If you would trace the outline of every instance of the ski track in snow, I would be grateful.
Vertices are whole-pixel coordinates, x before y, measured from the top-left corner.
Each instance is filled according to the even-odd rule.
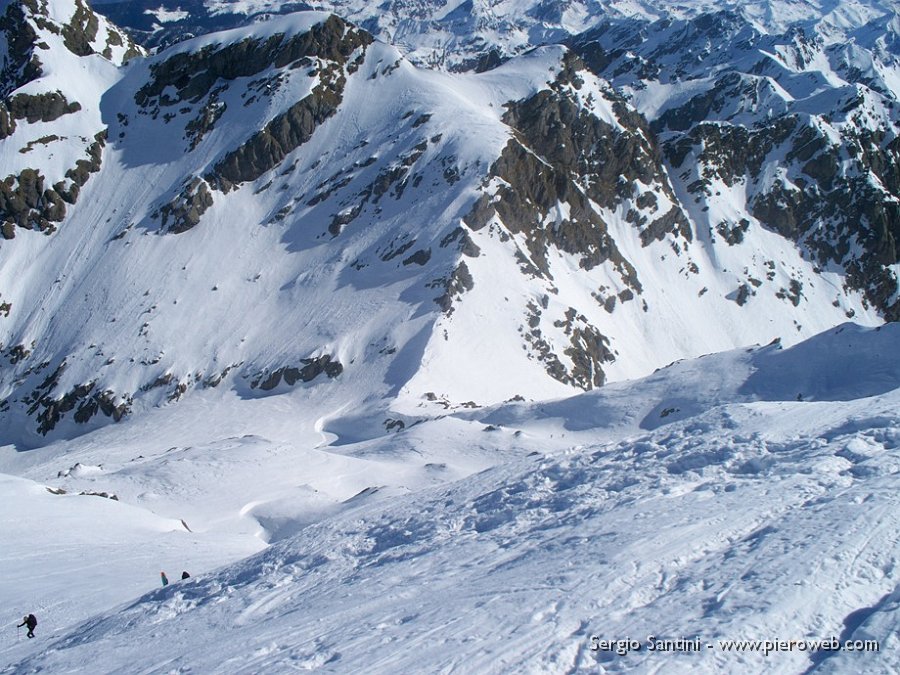
[[[67,608],[68,625],[53,626],[54,607],[47,607],[35,641],[3,647],[4,672],[329,672],[567,673],[590,672],[896,672],[900,495],[900,375],[894,361],[877,358],[896,348],[900,332],[892,325],[876,330],[846,326],[787,350],[743,350],[675,364],[646,379],[548,404],[519,404],[468,413],[469,420],[433,420],[387,438],[451,462],[462,444],[500,452],[491,464],[472,465],[463,479],[397,491],[399,478],[384,497],[367,490],[243,561],[135,597],[135,570],[151,585],[153,572],[128,568],[129,553],[107,549],[102,566],[111,566],[107,582],[131,582],[79,609]],[[107,524],[143,547],[163,537],[173,553],[222,540],[223,532],[165,534],[168,523],[145,511],[95,497],[55,496],[24,479],[7,479],[15,496],[4,511],[42,516],[48,539],[58,535],[54,499],[72,501],[70,524],[87,550],[101,539],[76,503],[130,510]],[[734,653],[717,648],[718,640],[831,638],[880,640],[879,653],[822,652]],[[30,570],[50,570],[60,578],[53,591],[76,602],[95,589],[72,582],[95,573],[94,562],[48,549],[29,560]],[[372,456],[372,440],[340,447],[343,460],[398,465],[422,462],[419,454]],[[678,419],[646,425],[652,411],[661,412],[660,394],[674,387],[679,400],[703,402]],[[818,366],[806,400],[797,401],[783,379],[797,361]],[[632,412],[621,422],[590,427],[585,418],[605,396]],[[19,572],[15,587],[4,590],[3,606],[18,607],[48,579]],[[649,637],[701,639],[701,653],[650,652],[645,641]],[[640,640],[646,647],[625,655],[591,650],[591,638]],[[27,526],[11,538],[15,560],[30,546]],[[488,427],[476,418],[513,421],[517,414],[532,427]],[[260,500],[238,506],[248,515],[268,500],[259,482]],[[199,486],[205,478],[197,472],[169,479]],[[252,458],[264,444],[259,436],[242,444]],[[516,453],[501,449],[510,437],[521,444]],[[37,463],[28,471],[36,477],[48,469]],[[242,557],[234,544],[222,558]],[[4,471],[15,467],[15,458],[3,457]],[[208,450],[197,455],[215,463],[215,452]]]

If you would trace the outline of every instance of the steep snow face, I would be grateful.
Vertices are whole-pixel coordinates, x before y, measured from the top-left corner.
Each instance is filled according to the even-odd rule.
[[[373,489],[247,560],[129,598],[136,583],[155,584],[158,571],[145,565],[124,569],[132,550],[111,550],[110,575],[101,582],[110,606],[98,612],[96,598],[79,612],[77,600],[100,584],[76,558],[39,557],[31,564],[32,580],[15,564],[0,592],[5,606],[23,607],[48,577],[57,580],[70,604],[48,604],[39,615],[38,640],[2,644],[0,655],[7,671],[98,672],[191,670],[218,673],[280,672],[300,668],[336,672],[476,671],[490,673],[632,671],[701,672],[895,672],[900,665],[897,649],[898,466],[900,448],[898,326],[867,329],[848,324],[785,350],[777,345],[719,354],[671,365],[644,379],[544,404],[513,403],[424,422],[395,436],[389,445],[351,442],[328,450],[336,461],[367,461],[369,472],[392,464],[411,471],[443,458],[451,464],[463,448],[494,455],[494,465],[462,480],[376,501]],[[194,541],[208,543],[210,534],[163,531],[176,525],[157,517],[126,515],[127,504],[72,494],[85,486],[153,485],[161,464],[133,462],[127,475],[117,459],[147,445],[127,424],[103,430],[104,442],[60,444],[56,462],[78,458],[85,463],[57,478],[52,463],[29,453],[0,453],[3,470],[25,471],[32,480],[3,479],[26,519],[66,506],[66,529],[83,532],[82,548],[96,546],[104,535],[89,525],[89,508],[108,510],[111,526],[136,541],[172,547],[163,560],[180,568]],[[212,480],[208,472],[183,468],[166,483],[182,492]],[[237,455],[196,450],[193,460],[225,475]],[[320,484],[334,478],[330,466],[302,463],[295,475]],[[248,482],[249,513],[278,494],[261,482]],[[240,423],[261,430],[285,422],[272,407]],[[869,651],[817,650],[810,643],[834,638],[842,645],[868,640]],[[156,428],[164,437],[180,428],[179,409],[162,410]],[[6,539],[5,555],[29,545],[24,533]],[[243,439],[243,460],[263,450],[261,439]],[[182,496],[156,488],[157,505],[181,503]],[[764,641],[783,641],[777,652],[763,653]],[[67,495],[50,495],[41,483],[70,490]],[[172,462],[187,459],[187,448],[174,450]],[[41,524],[51,533],[62,526],[49,518]]]
[[[91,85],[96,108],[83,107],[104,129],[70,179],[81,195],[63,185],[48,192],[31,173],[21,201],[27,208],[7,222],[0,282],[3,304],[0,427],[6,440],[34,447],[46,436],[64,437],[219,386],[249,399],[298,389],[321,418],[364,417],[367,433],[383,432],[450,407],[487,405],[511,399],[541,399],[637,376],[680,358],[783,337],[786,345],[853,316],[862,323],[880,323],[878,310],[845,284],[842,268],[821,268],[786,238],[759,226],[743,233],[742,246],[724,246],[703,230],[705,211],[689,204],[681,177],[674,182],[650,126],[609,84],[563,47],[544,47],[483,73],[454,73],[416,68],[397,51],[331,14],[292,14],[191,40],[118,69],[102,59]],[[740,220],[744,186],[729,183],[714,215]],[[65,202],[57,221],[31,213]]]
[[[4,248],[11,321],[6,323],[6,358],[17,374],[7,379],[7,429],[62,433],[97,416],[118,419],[134,409],[176,400],[189,389],[214,387],[226,380],[246,397],[278,392],[292,385],[341,379],[361,402],[393,395],[412,375],[441,310],[449,311],[459,289],[451,285],[461,250],[477,255],[461,223],[488,168],[512,134],[500,118],[504,102],[533,96],[561,66],[562,49],[546,50],[492,81],[415,70],[394,51],[327,14],[304,14],[184,43],[150,60],[132,63],[104,94],[101,113],[109,134],[100,169],[60,231],[36,243],[32,232],[23,231]]]

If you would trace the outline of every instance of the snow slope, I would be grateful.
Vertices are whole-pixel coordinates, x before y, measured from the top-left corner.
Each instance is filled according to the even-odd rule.
[[[697,15],[708,3],[689,3],[658,22],[656,3],[608,5],[623,16],[641,16],[640,42],[616,54],[608,82],[562,46],[541,46],[484,72],[448,72],[453,60],[493,42],[439,46],[417,42],[439,4],[446,24],[512,40],[509,52],[593,25],[584,3],[398,3],[380,18],[397,45],[382,43],[324,11],[265,18],[128,61],[108,23],[94,42],[84,5],[55,0],[2,25],[6,58],[17,26],[43,60],[40,74],[5,82],[3,239],[0,245],[0,492],[3,574],[0,607],[39,614],[38,639],[2,642],[1,672],[266,672],[316,668],[336,672],[723,672],[895,672],[897,600],[898,328],[882,324],[890,296],[896,142],[890,4],[815,8],[816,42],[795,31],[774,38],[753,31],[801,16],[810,3],[781,3],[777,14]],[[815,196],[821,182],[838,205],[862,203],[860,229],[840,232],[828,213],[810,231],[836,239],[811,241],[754,215],[753,200],[772,198],[778,214],[803,184]],[[810,639],[878,639],[879,653],[785,652],[728,652],[719,639]],[[701,654],[650,652],[648,636],[701,639]],[[714,54],[706,38],[720,28],[751,47]],[[860,259],[881,266],[880,296],[866,296]],[[577,46],[589,59],[591,40],[620,48],[623,34],[598,30]],[[639,639],[629,655],[590,648],[604,639]],[[840,259],[813,256],[824,242]],[[442,67],[422,69],[403,53]],[[655,62],[666,76],[641,74]],[[174,582],[157,589],[160,569]]]
[[[536,401],[639,376],[677,359],[774,339],[790,344],[847,320],[876,326],[884,319],[862,294],[846,286],[844,270],[820,266],[787,238],[754,223],[738,247],[716,242],[694,223],[743,215],[730,200],[706,210],[676,192],[648,128],[606,83],[560,46],[539,48],[484,73],[452,73],[415,67],[400,52],[329,14],[309,11],[192,39],[118,68],[98,54],[66,59],[103,68],[82,94],[81,110],[51,124],[83,124],[72,138],[93,138],[102,122],[107,140],[97,142],[97,163],[60,221],[42,234],[20,222],[0,246],[0,290],[8,314],[0,322],[0,439],[33,448],[218,389],[221,400],[274,396],[298,387],[310,412],[308,433],[365,425],[368,438],[444,409],[498,404],[518,397]],[[15,134],[0,141],[7,172],[55,166],[55,142],[18,152],[33,124],[21,123]],[[470,225],[479,203],[499,210]],[[753,283],[753,293],[738,301],[740,289]],[[66,156],[58,171],[80,160]]]
[[[463,478],[376,500],[361,495],[335,512],[303,521],[305,527],[242,562],[129,599],[127,584],[152,583],[143,569],[115,572],[121,592],[100,612],[92,605],[57,622],[49,605],[35,640],[3,647],[4,672],[68,671],[117,672],[438,672],[894,672],[900,664],[895,633],[900,501],[896,480],[900,457],[900,374],[895,356],[900,334],[894,323],[875,330],[847,324],[786,350],[773,345],[678,362],[645,379],[545,404],[516,403],[423,422],[394,436],[393,443],[356,442],[322,448],[343,460],[416,466],[458,456],[463,447],[485,463],[468,467]],[[73,603],[93,589],[69,581],[86,577],[82,565],[43,554],[6,591],[2,604],[29,609],[29,594],[42,586],[38,572],[52,573]],[[123,485],[122,471],[80,469],[55,478],[52,462],[5,450],[1,468],[54,486]],[[137,421],[100,430],[103,441],[90,448],[86,438],[58,445],[56,461],[93,458],[95,465],[144,445]],[[55,496],[22,479],[7,479],[22,513],[46,514],[58,499],[116,507],[96,497]],[[879,652],[809,651],[805,641],[831,638],[878,641]],[[133,518],[128,537],[174,542],[170,522],[156,518]],[[43,527],[83,532],[80,546],[88,550],[101,539],[86,513],[78,512],[62,526],[49,519]],[[701,651],[650,651],[650,637],[701,641]],[[167,475],[169,484],[199,488],[214,472],[179,470]],[[785,640],[779,652],[735,651],[728,640]],[[162,440],[181,426],[178,406],[156,421]],[[306,480],[334,480],[327,465],[302,462]],[[285,417],[260,413],[243,423],[269,432]],[[258,478],[244,486],[249,498],[276,497]],[[199,452],[210,468],[234,461],[227,453]],[[638,640],[639,649],[606,650],[600,640]],[[244,440],[244,456],[260,455],[259,440]],[[26,546],[25,535],[15,535],[12,559]],[[285,469],[275,463],[269,477],[277,481]],[[185,550],[189,535],[181,531],[177,547]]]

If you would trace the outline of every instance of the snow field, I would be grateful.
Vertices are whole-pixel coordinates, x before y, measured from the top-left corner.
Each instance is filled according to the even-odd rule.
[[[899,545],[896,477],[900,461],[899,372],[884,356],[896,348],[897,328],[867,329],[847,325],[790,349],[741,350],[676,364],[648,378],[548,404],[514,404],[420,424],[382,441],[362,441],[326,450],[348,459],[365,456],[374,468],[396,462],[410,466],[456,455],[462,447],[484,462],[493,448],[495,459],[450,482],[420,482],[411,492],[383,486],[390,496],[373,500],[369,490],[334,511],[295,522],[295,529],[253,557],[127,601],[127,588],[106,595],[109,609],[86,609],[41,643],[20,643],[3,651],[7,672],[82,670],[101,672],[181,672],[244,673],[317,669],[323,672],[535,672],[803,672],[814,666],[826,672],[889,672],[898,666],[894,632]],[[720,640],[828,640],[878,640],[878,653],[726,650]],[[85,563],[40,554],[30,568],[50,570],[60,579],[56,592],[76,599],[90,590],[70,581],[85,572]],[[13,502],[34,513],[61,498],[124,508],[100,497],[59,497],[21,479],[5,479],[18,485]],[[173,521],[131,516],[133,540],[156,541]],[[701,640],[701,651],[649,651],[647,638]],[[591,649],[592,638],[637,641],[641,647],[626,654]],[[83,531],[91,516],[77,512],[69,520],[84,549],[98,540]],[[178,471],[168,479],[186,486],[216,480],[211,473]],[[14,605],[25,603],[21,591],[41,589],[40,577],[21,573]],[[281,494],[256,478],[256,493],[276,512]],[[605,415],[604,395],[628,413]],[[243,442],[246,456],[267,444],[252,438]],[[84,442],[72,444],[69,457],[86,457]],[[211,448],[196,454],[215,467],[216,453]],[[224,534],[212,530],[194,535],[212,542]],[[805,379],[790,370],[801,363],[812,373]],[[18,531],[12,541],[27,547],[27,532]],[[95,470],[79,469],[81,481],[101,474]],[[3,464],[9,471],[19,458],[5,454]],[[795,400],[795,386],[804,386],[804,401]],[[29,475],[49,471],[36,462]],[[332,470],[306,466],[309,475]],[[301,504],[295,493],[281,504]],[[115,579],[135,576],[118,571],[110,570]],[[266,427],[263,416],[246,423]]]

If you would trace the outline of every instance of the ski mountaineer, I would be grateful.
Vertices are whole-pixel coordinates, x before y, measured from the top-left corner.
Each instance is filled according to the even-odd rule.
[[[165,572],[161,572],[160,574],[162,586],[165,587],[169,582]]]
[[[28,630],[27,635],[28,638],[34,638],[35,636],[33,631],[37,625],[37,620],[33,613],[23,617],[23,622],[17,625],[17,627],[27,626]]]

